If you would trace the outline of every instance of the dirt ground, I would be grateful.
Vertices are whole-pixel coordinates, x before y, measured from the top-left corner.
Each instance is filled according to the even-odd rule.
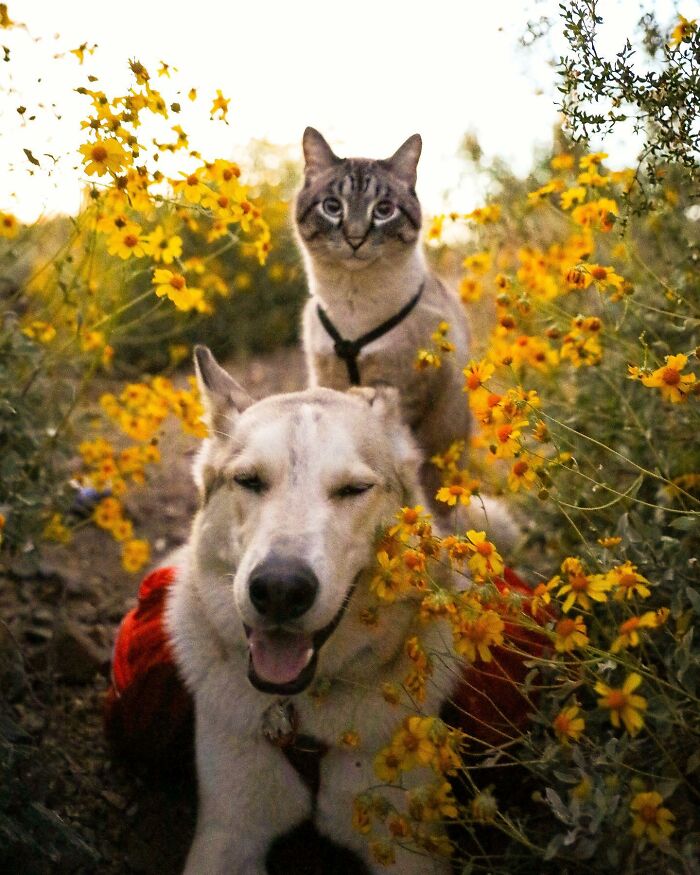
[[[0,871],[28,875],[75,873],[174,875],[180,872],[194,825],[195,794],[191,776],[166,776],[158,781],[111,758],[102,730],[102,702],[108,685],[110,654],[119,621],[134,602],[141,575],[128,575],[120,566],[117,546],[91,525],[80,529],[70,546],[46,549],[38,574],[17,567],[10,577],[0,577],[0,867]],[[161,438],[162,465],[157,466],[147,486],[132,494],[127,503],[138,532],[151,541],[155,567],[186,539],[196,500],[189,470],[196,443],[171,426]],[[301,352],[286,348],[263,360],[227,364],[231,371],[255,398],[303,387],[305,378]]]

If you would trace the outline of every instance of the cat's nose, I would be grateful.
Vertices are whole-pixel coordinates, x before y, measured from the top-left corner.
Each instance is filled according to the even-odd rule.
[[[362,244],[364,240],[364,235],[354,236],[347,235],[346,239],[349,244],[353,249],[353,250],[357,250]]]

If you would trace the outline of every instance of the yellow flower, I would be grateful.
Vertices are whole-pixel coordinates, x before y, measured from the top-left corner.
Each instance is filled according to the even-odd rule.
[[[608,537],[599,538],[598,543],[605,549],[612,549],[620,544],[622,540],[622,538],[618,536],[606,536]]]
[[[360,736],[355,730],[347,730],[340,736],[340,744],[349,749],[353,749],[358,747],[360,743]]]
[[[391,746],[383,748],[375,757],[373,764],[375,774],[379,780],[387,784],[392,784],[397,781],[401,767],[401,760],[398,753]]]
[[[485,360],[479,361],[471,360],[463,370],[466,379],[464,389],[465,392],[474,392],[483,387],[484,385],[494,373],[495,369],[494,365]]]
[[[400,557],[396,556],[390,557],[385,550],[380,550],[377,554],[377,562],[379,566],[379,571],[370,582],[370,590],[376,593],[378,598],[389,603],[394,602],[398,596],[409,590],[410,585],[401,561]]]
[[[462,612],[453,623],[453,633],[456,651],[469,662],[475,662],[479,659],[485,662],[492,662],[490,647],[499,645],[503,643],[503,631],[505,627],[502,619],[495,611],[487,610],[474,618],[467,612]]]
[[[156,294],[160,297],[168,297],[175,305],[177,309],[184,311],[195,309],[201,312],[207,312],[208,308],[203,298],[202,289],[188,287],[185,279],[181,274],[165,269],[155,269],[152,282],[155,286]]]
[[[101,528],[109,530],[122,518],[122,505],[116,498],[108,497],[103,499],[98,503],[93,512],[93,521]]]
[[[144,253],[143,239],[140,235],[141,230],[139,226],[134,223],[130,223],[120,229],[114,232],[107,238],[107,250],[110,255],[117,256],[123,259],[127,259],[132,256],[138,258],[143,257]]]
[[[121,145],[114,139],[103,140],[98,138],[95,142],[82,145],[79,149],[83,156],[83,162],[86,166],[85,171],[87,175],[95,174],[102,176],[108,173],[117,174],[127,162],[127,156]]]
[[[574,166],[574,157],[569,154],[563,153],[553,157],[550,162],[551,168],[555,170],[567,170]]]
[[[587,575],[578,560],[565,560],[562,564],[562,571],[567,574],[568,580],[557,592],[557,596],[566,596],[562,609],[564,613],[568,612],[573,605],[577,604],[585,610],[591,610],[592,601],[603,602],[607,601],[607,593],[612,585],[604,575]]]
[[[463,267],[468,270],[478,275],[482,275],[488,272],[491,266],[492,260],[491,252],[483,251],[467,257],[463,260]]]
[[[609,157],[607,153],[597,152],[582,157],[579,162],[579,168],[582,170],[586,170],[599,165],[608,157]]]
[[[642,683],[641,675],[633,672],[626,679],[622,688],[612,688],[601,682],[596,682],[594,690],[602,696],[598,701],[598,707],[609,709],[611,722],[615,728],[619,728],[622,721],[630,735],[635,736],[643,726],[642,712],[647,709],[647,702],[644,697],[634,694],[634,690]]]
[[[362,834],[366,834],[370,832],[371,828],[371,821],[372,799],[366,793],[353,799],[352,825],[354,829]]]
[[[440,368],[442,364],[441,358],[437,353],[424,349],[419,349],[417,353],[414,365],[415,369],[421,371],[425,370],[431,367]]]
[[[462,485],[458,484],[452,484],[439,489],[435,496],[436,500],[445,503],[449,506],[455,506],[458,501],[463,505],[469,505],[472,493]]]
[[[122,566],[127,572],[134,573],[140,570],[150,559],[150,548],[148,542],[144,540],[137,539],[133,540],[128,540],[123,544],[121,558]]]
[[[486,540],[485,532],[477,532],[469,529],[466,534],[468,541],[468,548],[473,554],[469,560],[469,568],[476,575],[480,576],[501,574],[504,568],[503,560],[492,542]]]
[[[586,633],[586,628],[582,616],[577,616],[575,620],[570,618],[564,618],[558,621],[555,627],[555,648],[557,652],[564,653],[572,652],[576,647],[584,647],[589,643],[589,639]]]
[[[369,850],[375,862],[382,866],[388,866],[396,864],[395,849],[393,843],[386,839],[374,840],[369,843]]]
[[[695,373],[685,374],[681,373],[687,365],[687,356],[682,354],[665,356],[666,365],[656,370],[650,375],[641,375],[641,381],[647,387],[658,388],[663,398],[673,403],[682,403],[687,401],[688,395],[696,378]]]
[[[680,43],[691,39],[696,29],[696,19],[688,20],[683,16],[679,14],[679,22],[673,30],[668,44],[673,48],[677,47]]]
[[[571,188],[561,193],[561,205],[562,209],[567,210],[571,208],[574,203],[584,203],[586,196],[586,189],[582,186]]]
[[[0,3],[0,28],[5,29],[9,29],[16,25],[14,21],[10,19],[8,11],[7,3]]]
[[[43,536],[46,540],[50,540],[65,544],[70,542],[72,538],[72,533],[70,529],[65,526],[60,513],[54,513],[49,520],[43,531]]]
[[[654,844],[659,844],[665,841],[675,828],[670,822],[676,818],[669,809],[662,806],[662,797],[657,791],[636,793],[630,804],[630,809],[633,819],[631,831],[636,838],[646,837]]]
[[[585,722],[577,705],[572,705],[563,709],[555,718],[552,724],[560,743],[568,745],[570,741],[578,742],[585,728]]]
[[[95,50],[97,48],[96,44],[89,48],[87,42],[83,42],[78,48],[69,50],[71,54],[75,55],[78,59],[81,66],[84,61],[84,57],[86,53],[90,55],[94,54]]]
[[[170,182],[175,193],[181,193],[187,202],[193,204],[199,204],[205,196],[215,196],[211,189],[200,179],[200,171],[187,174],[181,173],[183,178],[178,180],[171,179]]]
[[[528,489],[534,485],[537,479],[536,470],[524,459],[520,458],[514,463],[508,476],[508,484],[510,489],[515,492],[521,488]]]
[[[0,211],[0,237],[11,238],[16,237],[19,231],[19,224],[14,215]]]
[[[227,118],[228,110],[230,99],[226,99],[223,95],[220,89],[217,89],[217,95],[212,104],[210,115],[212,118],[218,112],[221,119],[226,120]]]
[[[56,337],[56,329],[49,323],[39,320],[34,320],[22,329],[22,333],[31,339],[37,340],[41,343],[49,343]]]
[[[635,647],[639,645],[640,641],[639,635],[637,630],[641,628],[657,628],[665,623],[670,612],[668,608],[662,608],[655,612],[653,611],[646,612],[640,616],[634,616],[620,624],[618,631],[618,636],[613,643],[611,647],[611,653],[616,653],[623,649],[630,647]]]
[[[162,226],[158,225],[148,236],[143,239],[143,249],[146,254],[150,256],[157,262],[162,262],[165,264],[171,264],[175,259],[180,257],[182,253],[182,238],[177,235],[167,237]]]
[[[425,718],[414,716],[407,718],[392,739],[391,748],[397,755],[401,769],[407,771],[418,766],[429,766],[433,761],[437,752],[436,747],[430,737],[430,732],[433,722],[433,718]]]
[[[478,224],[488,224],[496,222],[500,218],[501,208],[499,204],[491,204],[474,210],[464,216],[465,219],[472,220]]]
[[[651,591],[646,585],[650,582],[639,573],[631,562],[627,561],[623,565],[615,567],[609,571],[604,576],[609,585],[615,590],[614,595],[616,601],[631,600],[635,594],[642,598],[650,597]]]

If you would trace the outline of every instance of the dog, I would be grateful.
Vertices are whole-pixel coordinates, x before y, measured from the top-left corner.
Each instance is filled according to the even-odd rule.
[[[357,388],[344,393],[323,387],[253,401],[203,346],[195,349],[195,366],[209,432],[193,469],[201,500],[188,542],[176,559],[177,569],[166,608],[166,625],[178,669],[194,700],[199,809],[195,836],[185,866],[186,875],[265,875],[278,838],[311,824],[322,840],[330,839],[356,861],[321,872],[385,872],[370,856],[367,840],[351,827],[353,798],[376,783],[372,758],[389,742],[402,716],[415,712],[407,696],[396,709],[381,694],[382,683],[400,684],[412,667],[404,642],[417,634],[426,650],[450,651],[452,637],[442,621],[419,624],[417,595],[400,598],[379,610],[374,626],[361,622],[362,612],[377,603],[368,586],[376,569],[377,540],[401,507],[425,503],[418,478],[422,457],[402,416],[398,392],[391,387]],[[396,871],[406,875],[448,875],[449,862],[396,847]],[[422,707],[426,714],[437,714],[454,680],[436,671]],[[425,768],[406,772],[404,788],[426,781]],[[359,735],[359,746],[349,749],[340,739],[350,727]],[[404,791],[387,787],[384,795],[402,806]]]

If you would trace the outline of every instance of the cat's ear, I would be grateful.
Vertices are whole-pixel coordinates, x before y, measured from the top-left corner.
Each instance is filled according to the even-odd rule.
[[[415,186],[417,175],[417,165],[421,154],[422,146],[422,140],[420,134],[414,134],[405,141],[390,158],[384,160],[382,163],[411,186]]]
[[[305,160],[305,175],[314,175],[330,168],[339,163],[341,159],[336,156],[321,133],[312,127],[307,127],[304,132],[302,143]]]

